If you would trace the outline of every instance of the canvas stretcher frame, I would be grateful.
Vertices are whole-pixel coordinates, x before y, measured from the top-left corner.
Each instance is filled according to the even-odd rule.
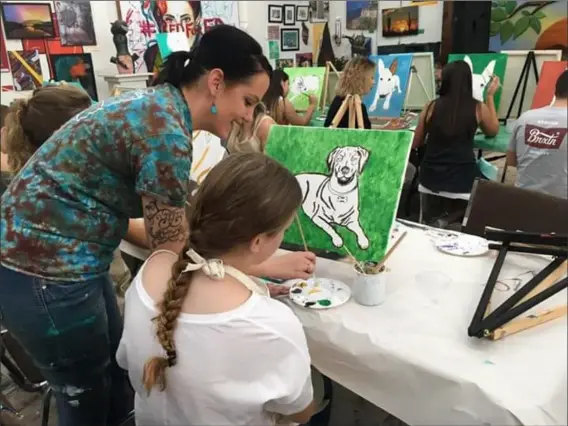
[[[486,238],[492,241],[500,241],[500,244],[489,244],[490,248],[499,250],[498,255],[467,332],[470,337],[485,338],[497,340],[509,335],[523,331],[564,316],[568,313],[568,308],[567,304],[519,319],[515,319],[535,306],[568,287],[568,277],[562,278],[566,270],[568,254],[568,236],[551,234],[546,235],[529,233],[504,231],[493,228],[487,227],[485,233]],[[491,312],[491,298],[508,252],[517,252],[537,254],[554,255],[554,260],[538,273],[520,289]]]

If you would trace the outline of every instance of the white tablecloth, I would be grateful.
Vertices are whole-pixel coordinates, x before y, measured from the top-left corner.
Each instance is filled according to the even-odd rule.
[[[411,230],[388,262],[388,297],[383,305],[376,307],[362,307],[352,300],[340,307],[324,311],[314,311],[290,304],[304,325],[313,363],[324,374],[359,395],[409,424],[431,425],[568,425],[567,404],[567,348],[568,332],[565,317],[495,342],[467,337],[467,329],[495,259],[494,252],[478,258],[453,257],[437,251],[423,231]],[[543,257],[509,253],[500,278],[515,278],[529,270],[540,270],[549,261]],[[351,285],[354,276],[351,267],[344,263],[318,259],[317,276],[337,278]],[[566,303],[567,292],[563,291],[535,309]],[[148,253],[123,242],[120,249],[143,260]],[[494,301],[496,306],[512,293],[496,291]],[[512,287],[513,281],[505,280]]]
[[[467,329],[495,259],[494,252],[478,258],[453,257],[437,251],[423,231],[411,230],[388,262],[388,297],[383,305],[375,307],[360,306],[352,300],[340,307],[324,311],[311,310],[290,304],[304,325],[314,366],[330,378],[409,424],[464,425],[567,425],[567,325],[565,317],[495,342],[467,337]],[[535,255],[509,254],[501,274],[501,278],[514,278],[528,270],[539,270],[550,261]],[[349,265],[318,259],[317,276],[337,278],[351,286],[354,275]],[[563,291],[536,309],[566,303],[567,293]],[[496,291],[494,300],[496,305],[512,293]]]

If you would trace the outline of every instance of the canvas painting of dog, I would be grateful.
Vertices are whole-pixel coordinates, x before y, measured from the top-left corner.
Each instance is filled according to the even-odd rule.
[[[503,85],[505,77],[508,56],[506,54],[494,53],[486,53],[482,54],[450,54],[447,62],[453,62],[458,60],[462,60],[466,62],[472,71],[472,87],[473,97],[480,102],[484,102],[485,98],[485,91],[494,74],[500,78],[501,85]],[[494,96],[496,109],[499,110],[502,88],[499,88]]]
[[[344,244],[343,238],[335,230],[334,226],[342,226],[355,234],[358,246],[365,251],[369,246],[369,240],[360,224],[359,197],[359,179],[371,153],[365,148],[353,146],[336,147],[327,157],[327,163],[329,170],[329,174],[309,173],[303,173],[296,176],[302,190],[303,198],[302,208],[304,213],[320,228],[329,235],[334,246],[340,249]]]
[[[363,102],[366,106],[370,116],[395,118],[400,117],[405,101],[409,83],[412,61],[412,54],[392,54],[390,55],[371,55],[369,58],[374,61],[377,65],[375,77],[375,84],[371,91],[363,98]]]
[[[295,67],[293,68],[285,68],[284,71],[289,75],[289,85],[290,89],[287,98],[298,111],[303,111],[307,110],[309,103],[308,95],[314,95],[319,98],[321,98],[325,77],[326,67]]]
[[[385,253],[389,240],[390,232],[397,210],[413,134],[408,131],[376,131],[372,132],[348,129],[331,129],[312,127],[272,126],[267,145],[267,154],[280,162],[294,174],[301,188],[303,197],[301,206],[298,212],[302,230],[294,222],[283,238],[285,243],[302,246],[302,232],[305,237],[309,248],[330,251],[345,255],[348,250],[360,260],[380,260]]]

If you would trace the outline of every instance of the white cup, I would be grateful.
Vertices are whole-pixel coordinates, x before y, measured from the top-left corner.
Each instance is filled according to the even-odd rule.
[[[355,278],[353,296],[354,300],[358,303],[365,306],[376,306],[381,304],[385,301],[386,295],[386,280],[385,273],[381,272],[376,274],[366,274],[361,272],[357,266],[355,266],[356,277]]]

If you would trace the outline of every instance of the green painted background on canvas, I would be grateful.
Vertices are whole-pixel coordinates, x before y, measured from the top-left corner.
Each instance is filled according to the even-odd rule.
[[[379,260],[384,256],[390,236],[390,229],[394,220],[402,188],[403,178],[409,155],[412,133],[407,131],[377,131],[284,126],[273,126],[270,133],[267,148],[267,154],[281,162],[295,175],[303,173],[318,173],[329,174],[326,160],[329,153],[337,147],[348,146],[360,146],[371,152],[359,180],[359,200],[361,225],[370,242],[370,247],[366,250],[359,249],[355,234],[343,227],[334,225],[334,229],[340,234],[349,250],[360,260]],[[333,245],[330,236],[314,224],[300,209],[300,220],[309,247],[341,252]],[[302,246],[302,238],[295,221],[285,235],[284,242]]]
[[[294,79],[298,77],[313,76],[317,77],[319,82],[317,90],[312,90],[305,92],[309,95],[315,95],[320,99],[322,95],[326,69],[325,67],[295,67],[293,68],[285,68],[284,71],[289,77],[290,89],[291,89],[287,97],[293,105],[297,111],[306,111],[309,105],[309,101],[308,97],[301,94],[297,95],[292,93],[292,87]]]
[[[453,62],[459,60],[463,60],[466,55],[470,57],[473,67],[473,72],[477,74],[481,74],[485,68],[492,60],[496,60],[494,72],[499,78],[502,87],[505,78],[508,55],[497,53],[488,53],[486,54],[450,54],[448,58],[448,62]],[[502,88],[501,86],[495,94],[494,99],[497,112],[499,112]],[[484,100],[486,100],[486,92],[484,92]],[[506,104],[504,108],[509,107]]]

